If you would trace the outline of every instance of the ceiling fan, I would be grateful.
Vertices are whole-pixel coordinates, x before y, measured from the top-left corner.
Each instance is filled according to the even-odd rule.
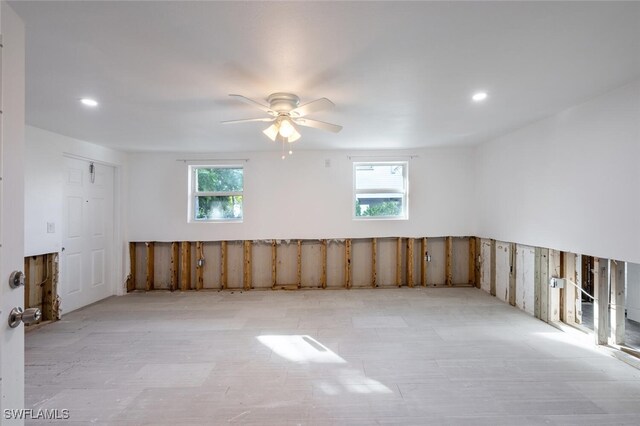
[[[280,140],[291,143],[297,141],[301,136],[296,126],[303,126],[310,127],[337,133],[342,129],[342,126],[337,125],[307,118],[306,116],[314,112],[333,107],[334,105],[328,98],[321,98],[303,105],[299,105],[300,101],[299,97],[293,93],[272,93],[267,99],[269,103],[268,106],[243,96],[235,94],[228,95],[240,101],[256,107],[270,115],[270,117],[222,121],[222,124],[230,124],[252,122],[272,122],[272,124],[262,132],[273,141]]]

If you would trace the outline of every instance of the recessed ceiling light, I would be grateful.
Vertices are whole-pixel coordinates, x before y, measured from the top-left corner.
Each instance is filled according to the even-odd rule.
[[[80,101],[83,105],[91,107],[96,107],[98,106],[98,102],[96,100],[89,98],[84,98],[80,99]]]
[[[487,99],[488,95],[486,92],[478,92],[474,94],[473,93],[472,100],[475,102],[481,102]]]

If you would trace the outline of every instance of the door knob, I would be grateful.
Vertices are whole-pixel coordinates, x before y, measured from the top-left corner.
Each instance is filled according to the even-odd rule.
[[[40,321],[42,317],[41,309],[36,308],[29,308],[25,310],[19,307],[14,307],[11,311],[9,315],[8,323],[11,328],[15,328],[22,322],[26,325],[34,324]]]
[[[12,288],[16,288],[20,286],[24,286],[25,282],[25,276],[23,272],[21,271],[13,271],[10,276],[9,281],[10,287]]]

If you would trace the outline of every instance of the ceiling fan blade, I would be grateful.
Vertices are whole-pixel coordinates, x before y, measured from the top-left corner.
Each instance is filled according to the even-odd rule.
[[[311,119],[303,118],[294,118],[293,121],[297,124],[303,126],[315,128],[332,132],[336,133],[341,132],[342,126]]]
[[[244,96],[235,94],[230,94],[229,96],[234,98],[240,101],[248,104],[258,108],[263,111],[268,113],[271,115],[276,116],[277,114],[275,111],[271,110],[269,106],[267,106],[255,101]]]
[[[326,98],[321,98],[303,105],[296,108],[290,111],[290,115],[294,117],[303,117],[314,112],[334,107],[333,102]]]
[[[221,124],[233,124],[237,123],[254,122],[270,122],[274,121],[277,117],[267,117],[263,118],[259,118],[245,119],[235,120],[221,121]]]

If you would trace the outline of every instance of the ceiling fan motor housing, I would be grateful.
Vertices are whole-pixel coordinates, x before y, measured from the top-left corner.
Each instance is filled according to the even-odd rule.
[[[281,92],[272,94],[266,99],[269,103],[272,110],[280,113],[287,113],[292,110],[299,106],[299,97],[293,94],[287,93],[282,93]]]

